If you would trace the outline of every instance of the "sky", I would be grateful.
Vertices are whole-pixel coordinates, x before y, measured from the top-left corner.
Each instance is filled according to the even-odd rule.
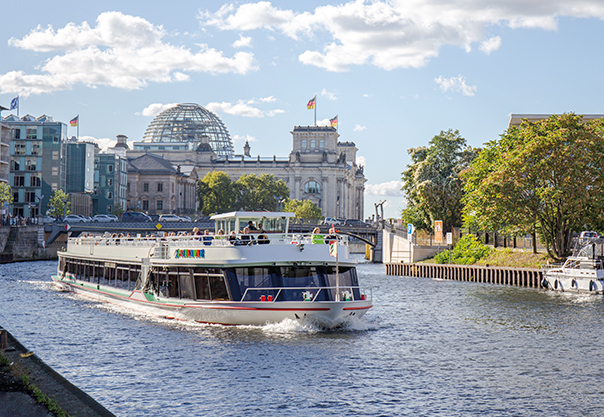
[[[217,114],[227,126],[239,155],[248,139],[252,155],[287,157],[292,148],[292,128],[314,124],[314,112],[305,106],[316,95],[317,124],[324,125],[337,115],[339,140],[355,142],[366,179],[365,218],[375,212],[375,204],[384,200],[385,217],[398,217],[405,204],[400,176],[410,162],[408,149],[427,145],[431,138],[448,129],[458,130],[470,146],[478,147],[504,133],[512,113],[543,114],[558,113],[601,114],[604,94],[602,40],[604,36],[604,2],[600,0],[426,0],[323,2],[308,0],[301,2],[142,1],[60,2],[21,0],[18,5],[0,0],[3,17],[0,27],[0,105],[8,107],[12,99],[19,95],[19,115],[47,115],[66,123],[79,114],[80,140],[96,141],[104,148],[114,145],[118,134],[128,135],[129,141],[140,141],[149,123],[158,113],[176,103],[197,103]],[[70,128],[69,135],[76,135],[76,128]]]

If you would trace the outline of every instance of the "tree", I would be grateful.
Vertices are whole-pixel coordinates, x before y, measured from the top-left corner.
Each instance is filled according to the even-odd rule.
[[[10,204],[14,203],[13,202],[13,196],[11,187],[7,183],[1,182],[0,183],[0,206],[4,206],[5,203]]]
[[[213,171],[206,174],[204,178],[199,180],[198,186],[199,210],[205,215],[233,211],[234,204],[236,200],[235,190],[229,177],[226,173],[219,171]]]
[[[322,211],[316,204],[309,200],[304,200],[288,199],[284,204],[284,211],[291,212],[295,213],[295,217],[299,219],[323,219]]]
[[[459,174],[467,168],[476,155],[476,150],[468,146],[465,139],[456,131],[442,131],[431,139],[428,147],[420,147],[408,149],[412,162],[402,174],[403,187],[407,200],[407,208],[402,211],[403,222],[414,224],[415,228],[432,231],[435,220],[442,220],[446,226],[462,226],[462,204],[463,186]]]
[[[569,253],[572,234],[586,227],[601,229],[604,224],[604,217],[601,206],[604,201],[604,122],[600,119],[584,122],[581,116],[572,113],[554,116],[535,122],[523,121],[519,127],[511,127],[497,140],[489,142],[464,175],[466,180],[464,216],[491,230],[516,228],[520,230],[539,234],[545,243],[550,256],[561,259]]]
[[[289,189],[283,180],[275,180],[274,175],[263,173],[258,176],[254,174],[243,174],[235,183],[235,188],[239,194],[237,202],[238,208],[242,210],[259,211],[264,210],[275,211],[277,202],[274,196],[286,198],[289,198]]]
[[[69,195],[60,189],[53,192],[50,197],[48,205],[48,211],[49,215],[56,218],[60,218],[67,214],[71,214],[71,209],[70,211],[71,202],[67,200],[69,199]]]

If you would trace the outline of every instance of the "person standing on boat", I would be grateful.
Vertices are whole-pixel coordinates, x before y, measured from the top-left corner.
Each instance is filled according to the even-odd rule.
[[[252,220],[251,219],[248,223],[248,227],[247,225],[248,231],[256,231],[257,229],[254,225]]]
[[[253,240],[254,240],[252,236],[250,234],[250,230],[248,227],[244,227],[243,232],[243,233],[240,237],[242,244],[248,244],[246,245],[252,244]]]
[[[314,244],[324,244],[324,236],[320,234],[320,228],[316,226],[312,232],[311,238],[311,242]]]
[[[203,240],[204,245],[208,246],[212,244],[213,238],[214,237],[210,236],[209,230],[206,229],[203,234],[202,240]]]

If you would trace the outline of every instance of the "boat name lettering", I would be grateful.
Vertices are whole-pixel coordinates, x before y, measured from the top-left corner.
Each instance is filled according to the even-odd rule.
[[[175,252],[175,258],[205,258],[205,250],[203,249],[176,249]]]

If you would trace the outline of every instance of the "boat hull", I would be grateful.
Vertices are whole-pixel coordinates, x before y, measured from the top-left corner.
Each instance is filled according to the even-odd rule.
[[[122,306],[140,312],[164,318],[226,325],[263,325],[269,323],[276,323],[288,318],[295,320],[307,320],[323,327],[330,328],[339,327],[352,318],[361,318],[372,306],[372,300],[340,301],[244,301],[240,302],[226,301],[199,301],[175,299],[166,297],[160,297],[140,291],[127,291],[101,285],[94,285],[87,282],[53,276],[54,285],[61,290],[72,292],[97,300]]]
[[[542,286],[555,291],[570,292],[592,293],[595,294],[604,294],[604,279],[598,278],[595,274],[592,276],[580,276],[562,271],[550,271],[544,275]]]

